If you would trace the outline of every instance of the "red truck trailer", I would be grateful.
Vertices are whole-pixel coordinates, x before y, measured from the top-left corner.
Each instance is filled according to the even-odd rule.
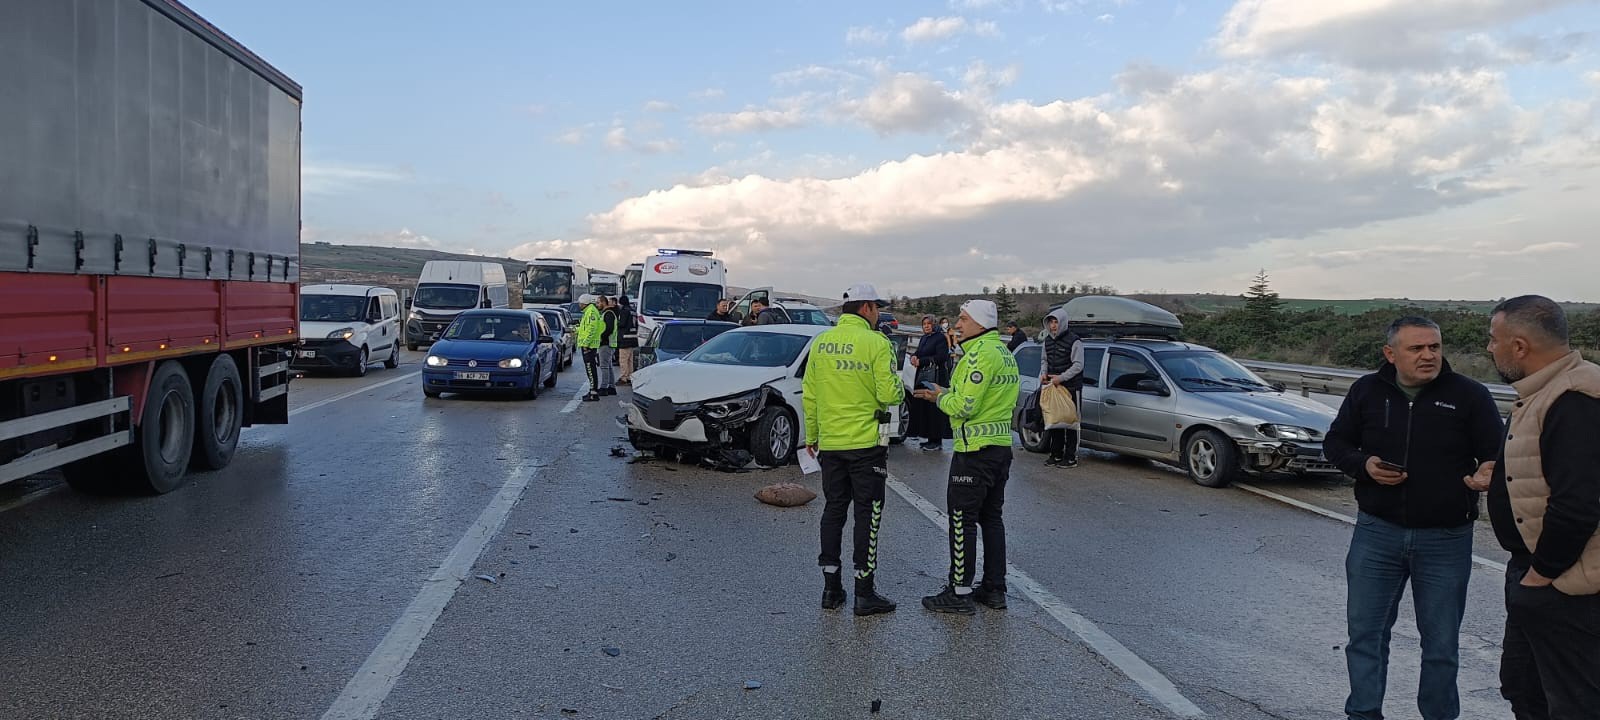
[[[0,0],[0,299],[0,484],[60,467],[73,487],[94,491],[166,492],[180,485],[189,469],[224,468],[232,459],[242,426],[288,422],[288,361],[297,338],[300,212],[300,86],[175,0]]]

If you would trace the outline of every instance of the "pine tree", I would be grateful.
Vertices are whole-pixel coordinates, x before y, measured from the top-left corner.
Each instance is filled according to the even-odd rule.
[[[1015,317],[1017,310],[1017,304],[1015,294],[1006,287],[1003,283],[996,291],[994,301],[996,304],[998,313],[1002,323],[1007,319]]]
[[[1265,335],[1273,335],[1281,330],[1285,304],[1281,300],[1279,294],[1271,290],[1269,277],[1263,268],[1257,274],[1245,294],[1240,297],[1244,302],[1245,313],[1252,325]]]

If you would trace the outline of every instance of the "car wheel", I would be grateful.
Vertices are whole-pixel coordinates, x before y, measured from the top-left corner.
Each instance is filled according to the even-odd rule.
[[[538,398],[540,381],[538,381],[540,369],[537,365],[533,369],[532,378],[528,387],[524,393],[525,400],[534,400]]]
[[[909,404],[903,401],[899,409],[899,420],[896,434],[890,438],[890,444],[895,445],[903,444],[906,440],[910,425],[910,419]]]
[[[390,356],[384,361],[384,367],[387,369],[396,369],[399,365],[399,344],[392,345]]]
[[[441,391],[434,389],[425,387],[423,390],[425,397],[430,398],[438,398],[442,395]]]
[[[548,378],[544,380],[544,388],[555,388],[558,380],[557,374],[558,370],[553,368]],[[559,361],[556,362],[556,367],[559,368]]]
[[[417,352],[419,348],[419,345],[415,343],[407,343],[406,346],[407,351],[412,352]]]
[[[1234,479],[1239,470],[1237,449],[1231,440],[1214,430],[1200,430],[1190,436],[1184,446],[1183,464],[1191,479],[1202,486],[1217,488],[1227,487]]]
[[[366,376],[370,360],[368,350],[365,346],[360,351],[357,364],[351,373],[356,377],[360,378]]]
[[[1042,453],[1046,452],[1048,448],[1047,433],[1043,431],[1036,431],[1030,430],[1024,427],[1019,427],[1018,431],[1023,449],[1031,453]]]
[[[797,429],[793,415],[783,408],[773,407],[765,410],[751,432],[750,450],[756,461],[763,466],[776,467],[788,464],[794,454],[797,435]]]

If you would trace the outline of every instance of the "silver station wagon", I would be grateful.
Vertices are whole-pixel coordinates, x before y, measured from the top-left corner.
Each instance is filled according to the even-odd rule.
[[[1084,340],[1084,384],[1081,406],[1081,445],[1089,448],[1156,460],[1183,468],[1198,485],[1223,488],[1244,474],[1336,474],[1341,472],[1322,457],[1322,441],[1336,414],[1334,409],[1318,401],[1278,390],[1226,355],[1206,347],[1165,338],[1181,325],[1166,311],[1144,305],[1144,322],[1121,325],[1102,321],[1108,313],[1078,314],[1069,302],[1069,324]],[[1030,341],[1014,350],[1022,378],[1018,403],[1038,389],[1043,347]],[[1024,448],[1037,454],[1046,451],[1044,434],[1026,431],[1018,422]],[[1124,298],[1084,298],[1079,301],[1122,301],[1127,311],[1140,304]],[[1169,322],[1149,324],[1150,316],[1170,318]],[[1106,305],[1099,302],[1088,305],[1106,311]]]

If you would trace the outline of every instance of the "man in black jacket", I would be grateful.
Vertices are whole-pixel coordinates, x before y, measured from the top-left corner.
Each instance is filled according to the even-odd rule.
[[[1503,425],[1492,396],[1482,384],[1453,372],[1441,354],[1442,338],[1437,324],[1424,318],[1402,317],[1390,325],[1384,352],[1387,364],[1356,382],[1349,391],[1323,444],[1326,458],[1356,480],[1355,492],[1360,511],[1346,563],[1348,591],[1346,656],[1351,688],[1344,711],[1349,718],[1380,720],[1386,685],[1390,635],[1406,583],[1410,581],[1423,652],[1418,704],[1423,720],[1445,720],[1459,717],[1459,637],[1471,567],[1473,523],[1478,514],[1478,495],[1463,479],[1491,466],[1499,453]]]
[[[1015,320],[1007,323],[1005,330],[1008,337],[1007,346],[1008,350],[1015,351],[1020,346],[1028,341],[1028,337],[1019,327]]]

